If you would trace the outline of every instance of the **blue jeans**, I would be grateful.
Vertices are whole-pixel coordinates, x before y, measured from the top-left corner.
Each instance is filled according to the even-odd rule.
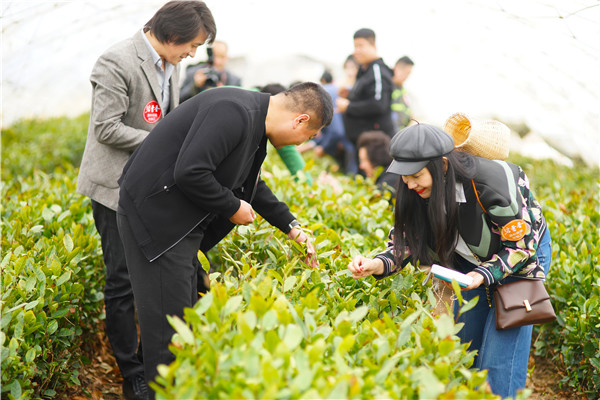
[[[481,370],[488,370],[488,381],[493,393],[505,397],[515,396],[518,390],[525,388],[533,325],[529,325],[505,330],[497,330],[494,303],[492,288],[489,288],[489,298],[484,287],[462,292],[463,300],[468,301],[479,295],[479,301],[475,307],[462,315],[456,320],[466,323],[458,334],[463,343],[470,343],[469,350],[477,350],[478,354],[475,359],[474,366]],[[552,254],[551,236],[547,228],[538,245],[537,256],[547,276],[551,262]],[[510,276],[501,281],[507,283],[519,278]],[[459,307],[455,300],[454,307],[455,318]]]

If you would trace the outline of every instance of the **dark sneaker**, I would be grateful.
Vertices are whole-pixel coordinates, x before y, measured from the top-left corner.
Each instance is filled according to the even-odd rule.
[[[122,386],[123,392],[124,397],[128,400],[146,400],[150,399],[150,390],[147,384],[143,375],[137,375],[133,377],[128,379],[124,379]]]

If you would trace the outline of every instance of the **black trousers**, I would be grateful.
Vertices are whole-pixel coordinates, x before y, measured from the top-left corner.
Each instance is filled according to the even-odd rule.
[[[124,246],[126,258],[137,308],[141,337],[143,344],[143,359],[146,381],[150,382],[154,380],[157,374],[157,365],[162,364],[170,364],[174,359],[174,355],[167,349],[174,331],[167,319],[167,315],[183,316],[184,307],[191,307],[198,301],[197,280],[199,263],[193,262],[204,236],[204,226],[200,226],[190,233],[172,248],[152,262],[148,261],[139,248],[130,228],[127,216],[118,213],[117,218],[119,229]]]
[[[114,353],[116,361],[124,378],[130,378],[143,372],[142,354],[138,344],[138,336],[135,315],[134,297],[129,277],[123,245],[118,231],[117,224],[116,212],[93,200],[91,202],[96,228],[100,235],[106,272],[105,287],[104,292],[106,333]]]

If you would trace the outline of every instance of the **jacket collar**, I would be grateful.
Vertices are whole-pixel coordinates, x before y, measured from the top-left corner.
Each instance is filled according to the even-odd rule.
[[[155,98],[158,102],[161,108],[163,108],[162,101],[162,94],[156,74],[154,61],[151,53],[144,39],[143,33],[140,29],[133,37],[133,41],[138,57],[141,61],[141,67],[149,83]]]

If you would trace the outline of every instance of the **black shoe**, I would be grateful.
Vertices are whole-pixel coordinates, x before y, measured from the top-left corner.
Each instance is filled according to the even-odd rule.
[[[150,390],[147,384],[143,375],[137,375],[133,377],[128,379],[124,379],[122,385],[123,393],[124,397],[128,400],[145,400],[150,399]]]

